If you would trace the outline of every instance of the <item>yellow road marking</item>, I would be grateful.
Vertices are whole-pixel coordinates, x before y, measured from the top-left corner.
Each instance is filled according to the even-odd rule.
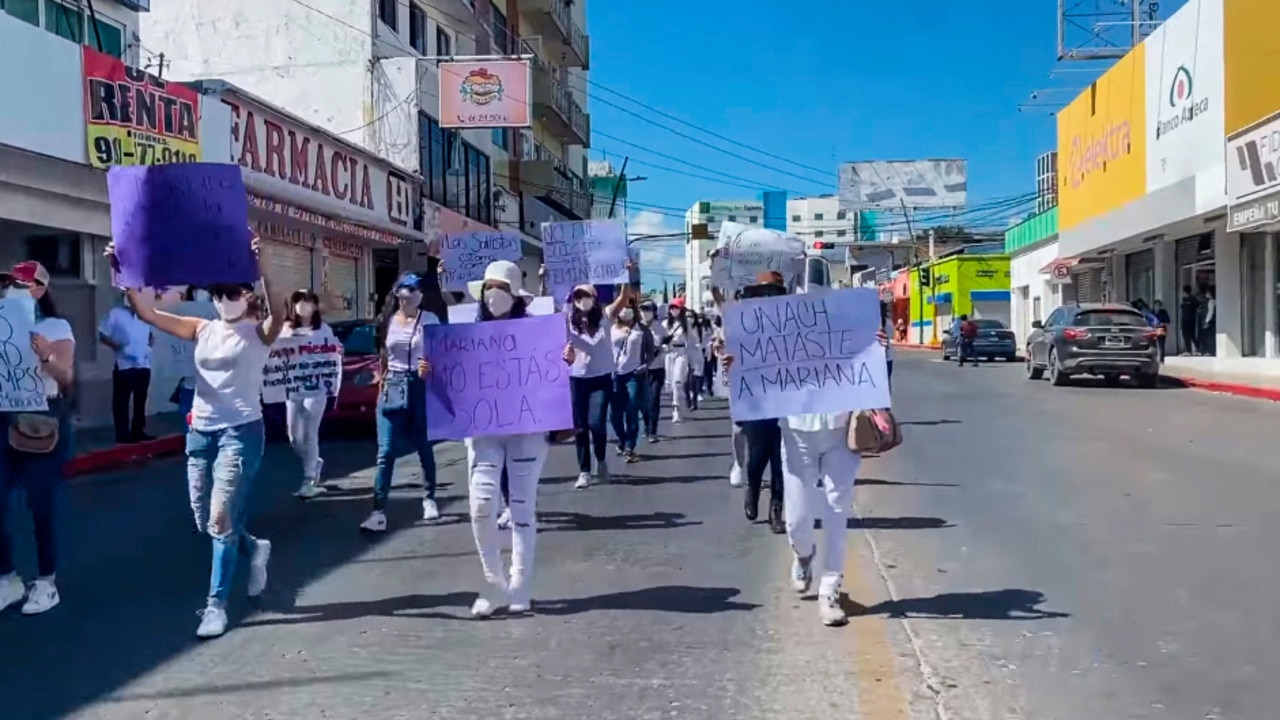
[[[863,615],[864,610],[888,599],[887,592],[879,582],[863,531],[851,532],[844,570],[845,577],[846,609],[851,616],[849,629],[852,633],[854,677],[858,701],[858,716],[867,720],[910,720],[910,708],[888,632],[890,620],[882,615]]]

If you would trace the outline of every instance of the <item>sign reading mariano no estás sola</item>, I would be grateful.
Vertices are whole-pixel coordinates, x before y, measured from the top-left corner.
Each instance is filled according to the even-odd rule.
[[[301,201],[309,194],[316,207],[383,225],[390,224],[407,228],[413,220],[414,188],[408,178],[385,163],[337,139],[252,100],[227,92],[221,96],[232,112],[232,160],[248,170],[272,178],[283,199]],[[301,195],[296,189],[307,191]]]

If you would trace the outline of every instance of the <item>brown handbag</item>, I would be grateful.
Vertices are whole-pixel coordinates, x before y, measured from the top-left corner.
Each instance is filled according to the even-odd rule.
[[[27,413],[16,414],[10,423],[8,440],[11,448],[20,452],[35,454],[48,454],[54,451],[60,439],[59,422],[56,417]]]
[[[901,430],[891,410],[887,409],[856,412],[849,426],[847,440],[849,449],[862,454],[882,454],[900,445],[903,441]]]

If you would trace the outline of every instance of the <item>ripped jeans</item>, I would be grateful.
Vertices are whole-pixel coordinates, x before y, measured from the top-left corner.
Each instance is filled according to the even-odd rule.
[[[500,508],[500,480],[505,466],[509,480],[509,506],[512,522],[511,585],[527,587],[532,571],[536,545],[536,498],[538,481],[550,447],[544,432],[509,436],[469,438],[466,442],[470,472],[469,486],[471,523],[485,579],[492,583],[505,583],[506,579],[501,557],[502,543],[497,521]]]
[[[208,600],[225,606],[236,572],[239,556],[251,557],[258,541],[246,529],[249,502],[263,455],[265,441],[263,421],[259,420],[213,431],[189,430],[186,441],[187,469],[190,502],[198,532],[208,532],[212,539],[212,564]]]

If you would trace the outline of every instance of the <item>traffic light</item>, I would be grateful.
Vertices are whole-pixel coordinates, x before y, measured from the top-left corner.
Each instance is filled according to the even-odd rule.
[[[925,267],[921,267],[919,271],[920,283],[921,286],[931,286],[931,268]]]
[[[816,250],[820,250],[829,249],[835,246],[821,241],[817,241],[813,243],[813,248]]]

